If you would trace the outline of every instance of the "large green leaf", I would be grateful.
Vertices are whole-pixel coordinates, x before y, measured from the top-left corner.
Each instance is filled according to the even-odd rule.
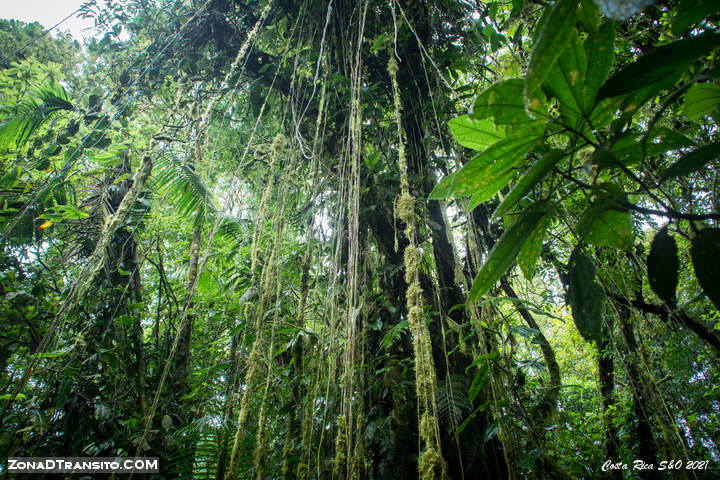
[[[645,134],[631,131],[627,132],[617,139],[610,150],[612,157],[599,156],[593,160],[599,168],[614,168],[620,166],[628,166],[640,163],[645,158],[693,146],[694,142],[687,137],[675,131],[663,127],[654,129],[643,145],[643,139]]]
[[[614,46],[615,32],[614,25],[610,22],[605,22],[599,29],[597,35],[589,34],[584,42],[584,48],[588,62],[585,97],[588,105],[592,105],[595,99],[597,93],[606,79],[610,71],[614,56]]]
[[[478,188],[471,196],[468,206],[469,209],[473,209],[482,203],[487,201],[494,197],[502,188],[511,183],[516,174],[515,169],[509,169],[497,174],[490,172],[486,175],[487,181],[483,181],[479,184]],[[488,170],[493,169],[490,166]]]
[[[604,183],[593,186],[595,197],[591,205],[584,213],[576,229],[579,236],[585,242],[598,246],[607,246],[627,251],[631,251],[633,244],[633,226],[632,217],[626,206],[627,200],[625,192],[617,185],[610,183]]]
[[[544,20],[539,29],[532,51],[525,83],[525,95],[529,103],[535,90],[539,88],[548,76],[556,62],[564,52],[573,35],[577,8],[577,0],[558,0],[551,6],[548,14],[544,16]]]
[[[468,393],[468,400],[471,404],[473,402],[482,389],[488,377],[489,369],[488,363],[484,363],[478,367],[478,371],[475,376],[470,386]]]
[[[472,195],[492,195],[505,185],[498,185],[497,179],[519,163],[525,155],[542,136],[542,129],[528,130],[526,133],[509,136],[495,143],[472,159],[459,170],[443,178],[435,187],[428,198],[432,199],[439,199]]]
[[[703,116],[712,113],[715,108],[720,104],[720,85],[712,83],[702,83],[692,85],[685,96],[683,113],[690,119],[695,120]]]
[[[604,147],[598,147],[593,153],[591,157],[591,162],[597,167],[599,171],[606,168],[615,168],[621,166],[622,164],[618,159],[616,155],[611,151]]]
[[[587,78],[587,60],[583,46],[576,31],[572,28],[567,47],[548,74],[546,83],[547,87],[560,102],[559,109],[560,113],[571,128],[578,128],[582,118],[589,112],[585,96],[585,86]]]
[[[662,91],[672,89],[677,83],[682,75],[684,69],[677,69],[670,72],[659,80],[635,89],[627,95],[615,97],[622,100],[621,107],[623,111],[623,116],[620,124],[627,122],[634,116],[642,105],[658,96]],[[601,99],[600,92],[598,92],[598,99]]]
[[[700,169],[708,163],[720,158],[720,142],[706,145],[682,156],[677,162],[672,165],[661,174],[660,180],[664,181],[670,178],[674,178],[687,175]]]
[[[501,81],[497,83],[480,93],[475,102],[470,116],[475,119],[482,119],[490,117],[494,117],[496,123],[500,125],[513,125],[515,128],[545,120],[548,116],[544,101],[539,91],[531,96],[526,105],[524,93],[524,81],[518,78]]]
[[[17,105],[4,107],[0,113],[7,115],[5,122],[0,127],[0,149],[19,147],[26,142],[29,137],[48,120],[61,111],[71,111],[74,107],[70,101],[66,91],[58,82],[44,87],[31,89]]]
[[[584,125],[583,133],[587,136],[597,136],[596,130],[599,130],[609,125],[610,123],[615,117],[620,107],[621,103],[618,99],[604,99],[596,103],[591,112],[588,120],[588,124]]]
[[[647,258],[648,280],[653,291],[664,301],[669,305],[674,307],[676,303],[676,291],[678,280],[679,262],[677,245],[673,237],[668,234],[666,226],[659,231],[655,236],[651,245],[651,249]]]
[[[698,36],[685,39],[661,46],[651,53],[644,55],[636,61],[623,68],[606,81],[598,93],[598,99],[602,99],[626,94],[645,87],[656,82],[660,81],[669,76],[674,76],[680,74],[697,59],[707,54],[720,45],[720,34],[714,33],[707,33]]]
[[[524,212],[503,234],[488,255],[487,260],[480,270],[475,279],[468,296],[468,302],[473,302],[486,293],[501,277],[513,263],[523,244],[528,238],[544,215],[549,211],[546,202],[541,202],[535,204]]]
[[[193,165],[179,160],[170,154],[157,160],[154,172],[155,181],[159,191],[168,201],[174,204],[180,214],[189,217],[194,217],[196,222],[203,222],[210,216],[215,214],[218,210],[213,193],[195,171]]]
[[[586,31],[592,35],[597,33],[599,24],[601,20],[601,14],[599,9],[594,0],[580,0],[580,6],[577,11],[577,20],[579,25]]]
[[[476,150],[483,150],[499,140],[505,137],[505,131],[504,127],[497,125],[490,119],[475,119],[467,115],[452,119],[448,123],[455,138],[462,146]]]
[[[715,305],[720,310],[720,260],[720,228],[706,228],[698,232],[693,239],[691,245],[691,256],[695,273],[699,283],[705,293]]]
[[[623,204],[626,200],[623,192],[603,189],[599,196],[585,212],[578,225],[577,230],[579,236],[586,242],[598,246],[606,246],[623,250],[630,251],[633,245],[633,223],[631,214]]]
[[[581,252],[579,245],[571,255],[569,263],[567,300],[571,307],[574,321],[578,330],[585,340],[599,342],[601,338],[602,326],[602,319],[605,297],[602,287],[595,281],[596,269],[591,260]]]
[[[537,260],[540,255],[547,230],[552,219],[552,215],[548,213],[541,218],[537,225],[528,238],[523,244],[518,254],[518,265],[527,280],[531,280],[534,274]]]
[[[558,150],[552,150],[536,161],[526,173],[519,180],[493,213],[493,217],[498,218],[514,208],[517,204],[530,190],[535,185],[547,175],[564,156],[563,152]]]
[[[585,241],[596,246],[606,246],[619,249],[626,251],[631,251],[633,244],[633,226],[632,217],[629,211],[618,210],[613,207],[604,208],[590,209],[587,213],[593,217],[584,238]]]

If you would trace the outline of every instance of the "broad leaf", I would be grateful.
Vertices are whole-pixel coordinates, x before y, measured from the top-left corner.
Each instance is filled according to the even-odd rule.
[[[715,305],[720,310],[720,263],[718,260],[720,257],[720,228],[706,228],[698,232],[693,239],[691,245],[691,256],[695,273],[699,283],[705,293]]]
[[[706,145],[686,154],[662,173],[660,180],[664,181],[670,178],[674,178],[690,174],[700,169],[708,163],[720,158],[720,142]]]
[[[595,281],[596,269],[592,262],[578,247],[571,255],[569,263],[567,300],[571,307],[574,321],[578,330],[585,340],[597,342],[601,339],[602,319],[605,297],[602,287]]]
[[[697,59],[707,54],[720,45],[720,34],[712,33],[707,33],[698,36],[685,39],[661,46],[651,53],[645,55],[622,69],[605,82],[598,93],[598,99],[602,99],[626,94],[660,81],[669,76],[680,74]]]
[[[556,150],[552,150],[535,162],[532,166],[515,185],[497,208],[493,214],[493,218],[498,218],[514,208],[517,204],[530,190],[535,185],[547,175],[563,157],[563,152]]]
[[[590,34],[584,41],[584,48],[588,61],[585,96],[588,106],[593,104],[597,93],[606,79],[610,71],[614,56],[614,44],[615,34],[614,25],[609,22],[605,22],[599,29],[597,35]]]
[[[583,132],[586,136],[597,135],[593,130],[598,130],[610,124],[610,123],[615,117],[621,105],[620,99],[603,99],[597,103],[591,112],[588,120],[588,124],[584,126]]]
[[[577,227],[578,235],[586,242],[598,246],[606,246],[623,250],[630,251],[633,245],[633,223],[631,214],[624,205],[627,200],[624,192],[618,187],[612,184],[603,184],[595,187],[598,192],[598,197],[585,212]]]
[[[601,20],[601,13],[594,0],[581,0],[580,5],[577,11],[577,18],[578,22],[584,29],[592,34],[596,34],[598,30],[598,26]]]
[[[694,142],[686,136],[666,128],[655,128],[643,145],[644,133],[628,132],[618,139],[612,147],[610,151],[613,157],[599,157],[593,161],[601,168],[614,168],[620,166],[628,166],[640,163],[645,158],[693,146]]]
[[[577,2],[573,0],[557,0],[550,8],[549,13],[544,16],[544,20],[539,29],[532,51],[525,83],[525,96],[530,103],[534,91],[539,88],[548,76],[555,63],[564,52],[573,35],[577,8]]]
[[[493,198],[502,188],[511,183],[516,174],[515,169],[511,169],[495,174],[489,171],[486,177],[488,181],[483,181],[479,184],[479,188],[473,193],[468,204],[468,208],[472,210],[479,205]],[[488,170],[492,170],[491,166]]]
[[[604,147],[598,147],[593,153],[591,157],[591,161],[593,165],[597,166],[598,171],[607,168],[615,168],[620,166],[623,164],[617,158],[616,154]]]
[[[489,371],[488,364],[486,363],[480,366],[478,371],[475,376],[470,386],[468,393],[468,399],[471,404],[480,392],[486,381],[488,376]]]
[[[570,35],[568,46],[548,74],[546,86],[560,102],[559,111],[571,128],[578,128],[582,119],[589,111],[585,96],[585,85],[587,78],[587,60],[583,46],[574,28]]]
[[[516,166],[523,159],[525,155],[542,136],[542,130],[534,130],[526,133],[507,137],[492,145],[472,159],[459,170],[443,178],[435,187],[428,198],[433,199],[439,199],[471,195],[494,195],[503,185],[497,185],[497,178]]]
[[[487,260],[477,275],[468,296],[468,302],[473,302],[486,293],[500,278],[512,264],[524,243],[542,218],[547,213],[548,208],[544,201],[533,205],[518,218],[503,234],[488,255]]]
[[[547,119],[547,111],[539,92],[531,96],[526,105],[524,94],[524,83],[522,79],[516,78],[498,82],[481,93],[477,98],[470,116],[475,119],[482,119],[494,116],[495,123],[502,125],[512,125],[516,127],[535,123],[539,120]]]
[[[477,407],[458,427],[455,431],[454,434],[456,437],[462,433],[474,418],[477,414],[479,412],[483,411],[489,406],[489,402],[485,402]]]
[[[648,85],[644,85],[639,88],[634,89],[630,94],[618,98],[622,99],[622,103],[621,107],[623,111],[623,116],[620,123],[629,121],[642,105],[654,98],[664,90],[671,90],[677,83],[685,69],[678,69],[670,72],[659,80]],[[600,99],[600,92],[598,92],[598,99]]]
[[[518,254],[518,265],[527,280],[531,280],[535,272],[535,267],[541,252],[546,233],[552,219],[552,214],[547,214],[541,218],[537,225],[528,238],[523,244]]]
[[[465,371],[469,371],[471,367],[475,366],[479,366],[483,363],[487,363],[493,360],[499,356],[498,352],[491,352],[493,353],[483,354],[476,356],[472,363],[467,367]]]
[[[633,226],[632,217],[629,211],[618,210],[611,207],[606,209],[594,209],[588,213],[594,217],[591,222],[584,238],[585,241],[596,246],[606,246],[623,250],[628,251],[632,250],[633,232]]]
[[[505,137],[505,129],[489,119],[475,119],[467,115],[462,116],[451,120],[448,123],[455,138],[462,146],[476,150],[483,150],[498,141]]]
[[[669,305],[674,307],[676,303],[676,291],[678,280],[678,275],[679,265],[677,245],[673,237],[668,234],[666,226],[659,231],[655,236],[651,245],[651,249],[647,259],[648,278],[650,286],[657,296]]]
[[[711,113],[720,103],[720,84],[701,83],[692,85],[685,96],[683,113],[690,119],[695,120],[703,116]]]

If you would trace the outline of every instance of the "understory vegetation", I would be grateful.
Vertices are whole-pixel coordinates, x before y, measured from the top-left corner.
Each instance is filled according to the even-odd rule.
[[[78,13],[95,20],[96,36],[80,44],[68,36],[14,20],[0,21],[0,457],[160,457],[160,472],[149,479],[423,479],[718,478],[720,474],[720,131],[720,10],[713,0],[128,0],[85,3]]]

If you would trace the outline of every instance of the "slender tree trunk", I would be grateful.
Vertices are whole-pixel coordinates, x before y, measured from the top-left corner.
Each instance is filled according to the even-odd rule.
[[[518,303],[516,307],[529,327],[537,331],[536,337],[548,369],[549,384],[538,407],[533,413],[533,418],[537,420],[538,427],[544,428],[547,427],[552,416],[557,410],[557,403],[561,385],[560,369],[556,359],[554,351],[535,320],[528,310],[522,304]],[[516,293],[505,276],[501,280],[501,286],[509,298],[519,299]]]
[[[192,313],[189,312],[184,326],[179,333],[180,337],[177,352],[175,359],[175,380],[174,385],[175,395],[179,398],[187,391],[187,379],[190,357],[190,350],[192,329],[194,317]],[[196,224],[193,229],[193,236],[190,247],[190,251],[186,281],[186,290],[189,292],[192,286],[196,281],[198,274],[198,264],[202,238],[202,230],[201,225]],[[186,297],[186,303],[192,300]]]
[[[223,427],[219,429],[217,434],[218,456],[215,479],[218,480],[224,479],[226,471],[228,456],[228,447],[227,443],[228,435],[228,429],[224,426],[228,425],[229,420],[235,416],[234,407],[236,400],[236,395],[238,380],[239,364],[240,356],[238,352],[238,345],[240,341],[240,333],[236,333],[231,339],[230,362],[230,367],[228,371],[228,380],[227,387],[225,391],[225,401],[223,409]]]
[[[143,331],[141,321],[141,316],[133,312],[133,318],[132,337],[136,366],[136,383],[138,402],[141,417],[144,417],[147,409],[147,403],[145,387],[146,379],[146,371],[145,360],[143,350]],[[132,279],[134,294],[132,299],[136,302],[142,302],[141,292],[139,268],[135,268]],[[134,247],[135,253],[134,258],[136,267],[138,266],[137,255],[137,249]]]
[[[619,461],[619,450],[617,432],[613,422],[613,412],[615,404],[614,385],[615,387],[613,356],[612,347],[607,340],[609,332],[603,331],[602,340],[599,345],[598,370],[600,391],[602,396],[603,418],[603,424],[605,439],[606,459],[615,462]],[[612,469],[606,473],[606,477],[613,480],[619,480],[622,478],[621,471]]]
[[[654,438],[654,433],[651,426],[650,413],[651,408],[636,358],[638,348],[633,329],[629,321],[629,308],[619,305],[621,331],[628,351],[625,363],[629,379],[633,402],[633,416],[631,432],[631,438],[635,447],[635,458],[654,465],[658,465],[658,453]],[[638,472],[639,478],[652,478],[651,474],[644,470]]]

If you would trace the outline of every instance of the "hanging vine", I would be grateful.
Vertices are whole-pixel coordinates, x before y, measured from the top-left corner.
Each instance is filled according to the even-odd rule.
[[[420,413],[419,430],[423,445],[423,451],[418,462],[418,469],[423,480],[427,480],[445,477],[446,466],[441,453],[439,429],[436,413],[435,394],[436,378],[429,332],[425,323],[423,293],[419,278],[419,270],[422,254],[416,243],[415,237],[416,227],[415,199],[410,192],[410,188],[401,117],[402,108],[397,80],[398,65],[395,57],[391,55],[388,63],[387,70],[391,77],[398,142],[398,162],[400,170],[400,182],[401,192],[397,200],[397,215],[405,224],[405,234],[409,241],[404,253],[405,269],[405,279],[408,285],[406,302],[409,321],[413,338],[413,348],[415,360],[415,375],[416,391]]]

